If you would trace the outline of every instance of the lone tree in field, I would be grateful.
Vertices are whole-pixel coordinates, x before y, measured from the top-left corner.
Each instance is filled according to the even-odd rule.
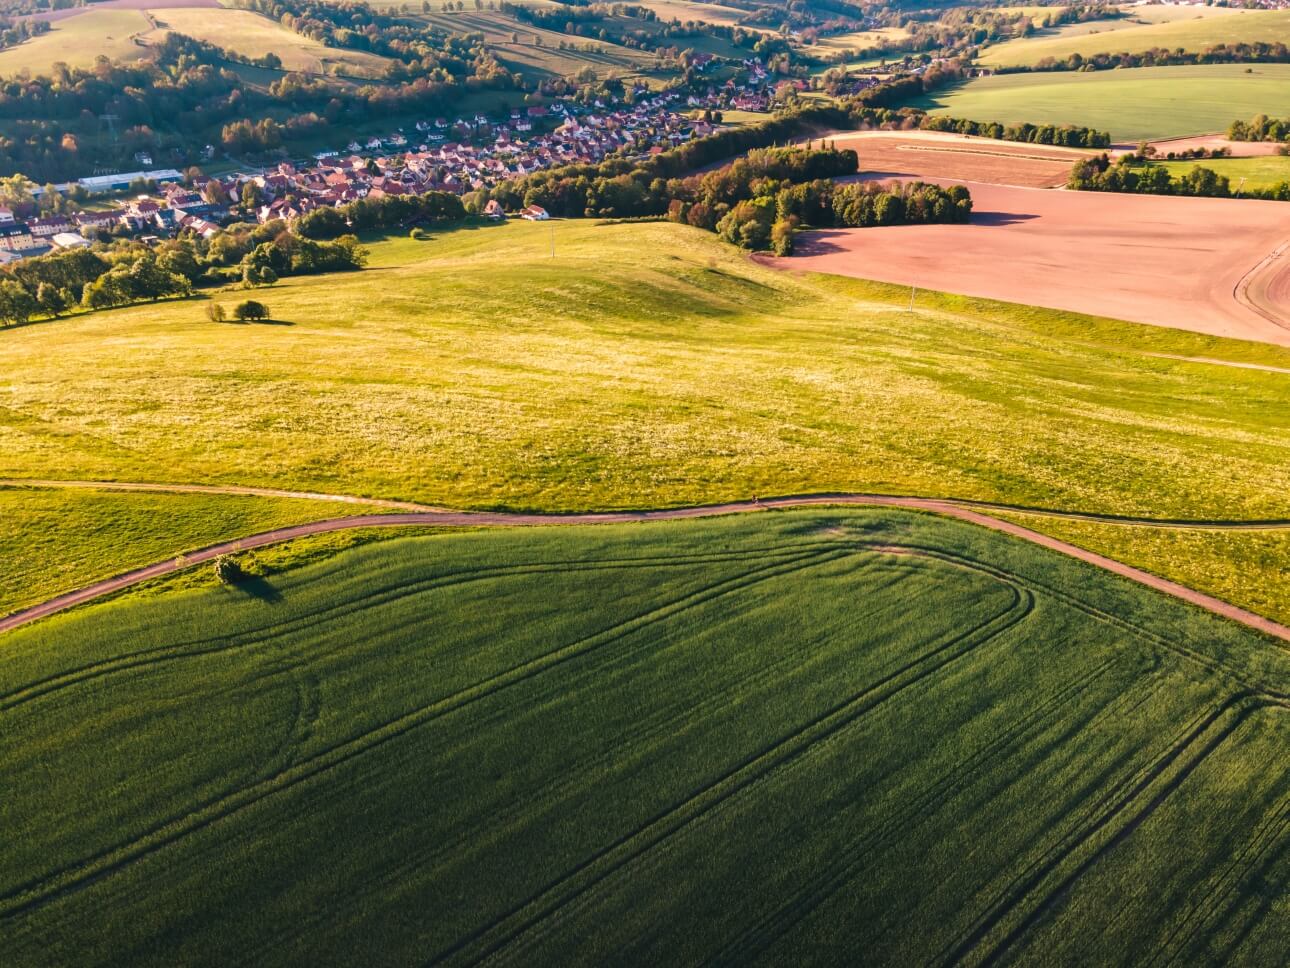
[[[232,585],[238,583],[244,576],[243,570],[235,560],[226,556],[220,556],[215,559],[214,567],[215,575],[220,582],[226,585]]]
[[[213,322],[222,322],[226,320],[227,316],[225,308],[222,304],[212,302],[205,307],[205,313],[208,319]]]
[[[266,306],[256,300],[246,300],[235,305],[232,311],[233,318],[240,321],[258,321],[270,319],[270,312]]]

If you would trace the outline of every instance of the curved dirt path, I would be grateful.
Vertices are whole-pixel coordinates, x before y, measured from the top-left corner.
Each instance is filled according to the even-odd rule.
[[[1040,533],[954,503],[928,498],[841,494],[772,498],[755,504],[751,501],[652,511],[603,512],[562,515],[528,513],[428,511],[352,516],[275,529],[235,541],[224,542],[94,583],[0,619],[0,633],[48,615],[225,554],[280,543],[300,537],[361,528],[404,526],[522,526],[606,524],[678,519],[792,507],[846,505],[902,508],[941,514],[1031,542],[1078,559],[1289,643],[1290,628],[1211,596]]]
[[[245,496],[314,500],[437,514],[482,513],[462,512],[436,505],[360,496],[237,485],[208,485],[72,480],[18,479],[0,479],[0,489],[76,489],[114,491]],[[1187,530],[1290,530],[1290,518],[1234,520],[1192,519],[1164,519],[1061,510],[962,498],[925,498],[900,496],[900,500],[926,500],[987,511],[1057,518],[1130,527],[1144,527]],[[890,500],[893,496],[855,493],[825,493],[783,496],[762,503],[767,506],[774,502],[828,499],[835,499],[840,503],[858,503]],[[546,523],[557,523],[569,519],[571,513],[554,512],[541,515]],[[1154,354],[1166,358],[1190,362],[1212,362],[1227,366],[1223,361]],[[671,514],[674,509],[648,512],[589,512],[600,517],[613,513]],[[1232,363],[1232,366],[1266,369],[1278,369],[1255,364]],[[512,520],[521,514],[517,512],[503,512]],[[712,506],[700,505],[684,511],[705,509]]]

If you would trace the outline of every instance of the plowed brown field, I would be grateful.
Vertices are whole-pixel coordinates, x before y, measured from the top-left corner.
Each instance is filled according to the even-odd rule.
[[[861,176],[867,179],[956,179],[1025,187],[1051,187],[1063,185],[1073,164],[1092,152],[1041,145],[1024,144],[938,132],[914,131],[859,131],[826,136],[826,140],[842,148],[853,148],[859,155]]]
[[[1290,236],[1290,206],[1279,202],[1052,191],[970,183],[975,212],[970,224],[905,226],[808,232],[799,237],[796,256],[767,262],[783,268],[818,271],[1099,315],[1223,336],[1290,345],[1290,259],[1273,256]]]

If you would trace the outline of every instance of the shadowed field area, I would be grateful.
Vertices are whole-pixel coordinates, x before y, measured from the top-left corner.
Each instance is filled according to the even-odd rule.
[[[1119,964],[1162,950],[1189,964],[1256,964],[1288,942],[1272,888],[1287,877],[1290,777],[1265,768],[1285,746],[1286,652],[1266,640],[1057,556],[969,526],[900,512],[794,512],[676,523],[444,535],[387,542],[277,576],[262,587],[211,589],[96,607],[5,636],[0,669],[0,754],[9,765],[3,821],[24,834],[0,859],[0,916],[10,963],[173,964],[198,960],[297,963],[603,962],[832,963],[857,953],[884,963],[1009,960]]]

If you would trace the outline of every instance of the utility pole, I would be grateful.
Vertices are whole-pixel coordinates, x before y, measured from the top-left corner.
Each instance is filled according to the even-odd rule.
[[[909,308],[909,312],[914,312],[914,307],[916,290],[916,286],[911,286],[911,290]]]
[[[555,258],[555,240],[554,225],[550,225],[551,258],[553,259]]]
[[[1240,197],[1246,177],[1241,177],[1240,181],[1237,188],[1236,195],[1238,197]]]

